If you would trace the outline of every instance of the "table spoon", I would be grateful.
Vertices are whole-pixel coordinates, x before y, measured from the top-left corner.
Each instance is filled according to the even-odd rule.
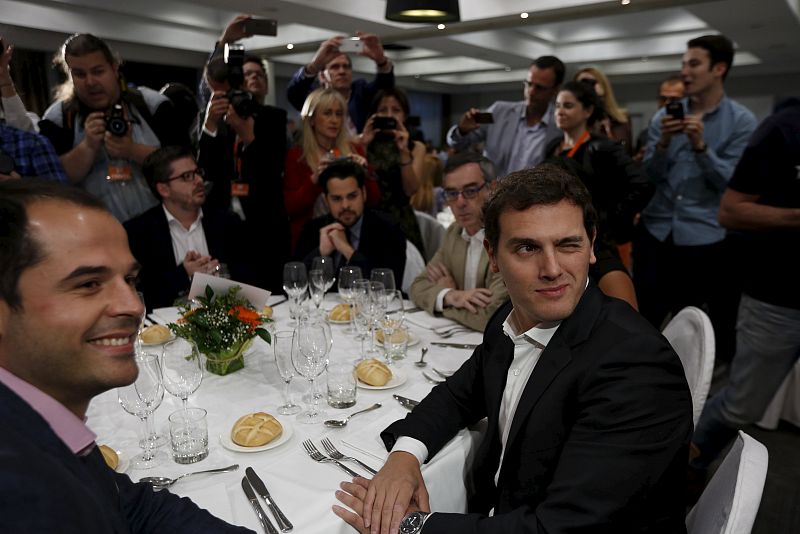
[[[166,477],[144,477],[140,479],[140,482],[145,482],[151,484],[154,488],[156,490],[167,488],[171,486],[181,479],[193,475],[202,474],[223,473],[238,470],[239,466],[237,463],[226,467],[201,471],[186,473],[179,476],[173,479]]]
[[[427,366],[427,362],[424,362],[423,360],[429,349],[428,345],[421,348],[421,356],[419,361],[414,362],[414,364],[418,367],[423,367]]]
[[[345,427],[351,418],[356,415],[380,408],[382,406],[379,402],[367,408],[356,412],[355,412],[345,417],[344,419],[338,420],[333,419],[324,421],[324,425],[330,428],[340,428]]]

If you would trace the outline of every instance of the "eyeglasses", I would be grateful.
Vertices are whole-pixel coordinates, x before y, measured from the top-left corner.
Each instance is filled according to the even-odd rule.
[[[450,189],[445,189],[443,193],[445,198],[449,202],[456,202],[460,194],[462,196],[466,199],[471,199],[475,198],[478,194],[487,184],[485,183],[479,186],[471,186],[460,190]]]
[[[205,174],[204,170],[201,168],[195,168],[195,169],[188,171],[182,173],[176,176],[168,178],[165,182],[169,182],[180,179],[184,182],[190,182],[194,181],[196,175],[203,178]]]
[[[547,91],[552,90],[555,86],[546,86],[539,84],[526,80],[525,79],[522,83],[525,90],[528,90],[532,86],[538,91]]]

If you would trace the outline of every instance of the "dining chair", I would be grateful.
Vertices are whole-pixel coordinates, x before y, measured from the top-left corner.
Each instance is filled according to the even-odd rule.
[[[432,258],[439,248],[446,234],[446,228],[434,217],[421,211],[415,210],[415,216],[421,232],[424,250],[420,251],[422,254],[426,263]]]
[[[760,505],[768,466],[768,452],[765,446],[744,432],[739,431],[739,436],[704,490],[698,501],[686,517],[687,534],[750,534]]]
[[[696,425],[707,397],[712,378],[715,354],[715,341],[713,328],[709,318],[703,311],[696,307],[688,306],[679,311],[666,326],[662,332],[680,358],[692,396],[693,414],[693,423]]]
[[[422,272],[425,271],[425,261],[416,246],[408,240],[406,240],[406,260],[401,288],[404,294],[408,295],[411,285],[416,277]]]

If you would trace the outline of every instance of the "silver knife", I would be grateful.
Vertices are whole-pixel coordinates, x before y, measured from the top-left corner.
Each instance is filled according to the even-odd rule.
[[[278,534],[277,529],[272,524],[264,512],[252,487],[247,478],[248,477],[243,477],[241,484],[244,491],[265,531],[269,534]]]
[[[433,342],[430,344],[438,346],[454,348],[465,349],[474,349],[479,346],[476,344],[460,343],[438,342]]]
[[[293,525],[279,508],[269,493],[264,483],[251,467],[247,467],[245,471],[247,479],[255,490],[265,501],[276,521],[281,532],[288,532],[293,529]]]
[[[394,394],[393,396],[402,406],[406,408],[410,411],[420,403],[418,401]]]

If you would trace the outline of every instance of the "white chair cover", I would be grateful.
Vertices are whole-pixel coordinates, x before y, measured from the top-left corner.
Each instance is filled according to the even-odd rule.
[[[707,486],[696,504],[686,517],[687,534],[750,534],[760,504],[768,466],[768,451],[764,445],[740,430],[739,435],[729,452]]]
[[[692,395],[693,411],[693,421],[696,425],[703,408],[710,386],[713,372],[715,352],[715,344],[713,328],[707,315],[697,307],[690,306],[683,309],[667,324],[662,333],[670,343],[680,358],[683,365],[689,387]]]
[[[414,280],[421,272],[425,270],[425,261],[420,252],[414,244],[407,240],[406,251],[406,260],[401,288],[404,293],[408,294],[410,287]]]
[[[415,210],[416,219],[421,232],[424,250],[422,252],[426,263],[430,260],[439,248],[446,233],[446,229],[437,219],[426,213]]]
[[[796,426],[800,427],[800,360],[789,373],[783,382],[765,411],[761,420],[756,423],[759,427],[772,430],[776,429],[782,419],[788,421]]]

